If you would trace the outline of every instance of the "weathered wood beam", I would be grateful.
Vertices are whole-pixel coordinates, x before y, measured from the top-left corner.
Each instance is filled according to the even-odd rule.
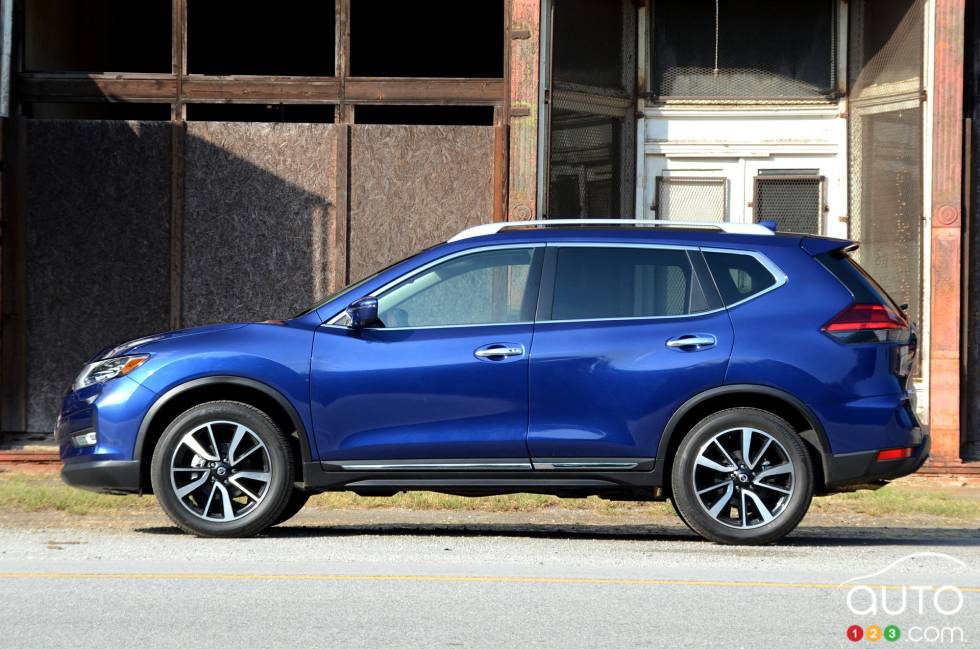
[[[345,94],[346,101],[354,103],[378,103],[383,102],[413,104],[486,104],[503,103],[506,99],[506,85],[502,79],[413,78],[382,78],[350,77],[346,79]]]
[[[177,75],[167,74],[141,74],[127,75],[26,73],[18,75],[16,85],[20,100],[26,102],[107,101],[156,102],[174,102],[177,97]]]
[[[18,87],[23,101],[123,101],[134,102],[178,100],[178,76],[173,74],[150,75],[22,74],[18,78]],[[290,77],[186,75],[180,78],[180,102],[199,102],[339,103],[342,96],[342,85],[337,77]],[[501,79],[410,78],[374,78],[350,77],[343,87],[348,103],[388,103],[461,105],[472,104],[497,105],[506,101],[506,83]]]
[[[538,102],[539,80],[540,26],[540,0],[511,0],[509,87],[509,126],[510,144],[509,151],[508,220],[524,220],[534,218],[537,213],[536,199],[537,189],[537,144],[539,117]]]

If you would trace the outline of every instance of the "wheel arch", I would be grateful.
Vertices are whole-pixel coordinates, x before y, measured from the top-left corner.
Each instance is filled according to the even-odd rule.
[[[141,423],[134,447],[134,460],[140,461],[140,487],[143,493],[151,493],[150,467],[153,451],[167,425],[181,413],[194,406],[211,401],[226,400],[242,402],[257,408],[266,413],[286,435],[288,441],[293,447],[295,479],[305,481],[304,467],[313,461],[306,426],[291,402],[277,389],[256,380],[237,376],[210,376],[191,380],[173,387],[161,395],[148,410]]]
[[[831,450],[825,429],[817,416],[801,401],[785,391],[768,386],[749,384],[733,384],[710,389],[691,398],[678,408],[668,421],[658,444],[654,474],[655,485],[663,488],[665,493],[669,493],[669,476],[676,451],[685,434],[699,421],[715,412],[734,407],[752,407],[767,411],[784,419],[799,433],[811,455],[816,473],[814,483],[818,490],[825,488]]]

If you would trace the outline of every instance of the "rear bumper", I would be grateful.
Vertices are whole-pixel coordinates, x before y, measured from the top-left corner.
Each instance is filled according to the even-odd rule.
[[[62,481],[71,486],[103,493],[138,493],[140,489],[140,462],[124,460],[104,460],[100,461],[78,461],[63,465],[61,473]]]
[[[928,458],[931,446],[931,437],[927,434],[921,436],[921,441],[914,449],[911,457],[898,460],[877,461],[878,450],[832,455],[828,459],[826,467],[826,485],[829,491],[844,487],[895,479],[911,474],[918,470]]]

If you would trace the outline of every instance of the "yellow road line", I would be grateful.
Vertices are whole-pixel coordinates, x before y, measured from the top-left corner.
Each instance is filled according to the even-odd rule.
[[[850,588],[857,584],[805,583],[793,582],[696,580],[678,579],[527,577],[511,576],[496,577],[490,576],[416,575],[348,575],[336,574],[314,575],[225,573],[107,573],[73,572],[0,572],[0,579],[81,579],[104,580],[223,580],[227,581],[244,580],[274,581],[371,582],[437,582],[462,583],[622,585],[702,587],[841,590]],[[903,585],[861,584],[871,588],[899,589]],[[961,592],[980,593],[980,587],[958,587]]]

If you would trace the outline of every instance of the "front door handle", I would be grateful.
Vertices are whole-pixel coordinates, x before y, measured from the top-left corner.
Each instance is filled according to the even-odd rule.
[[[512,357],[522,356],[525,351],[523,345],[508,343],[493,343],[481,347],[474,351],[474,355],[478,358],[484,360],[501,360]]]
[[[715,336],[708,334],[687,334],[666,340],[666,347],[674,349],[678,349],[686,351],[696,351],[713,347],[717,342]]]

